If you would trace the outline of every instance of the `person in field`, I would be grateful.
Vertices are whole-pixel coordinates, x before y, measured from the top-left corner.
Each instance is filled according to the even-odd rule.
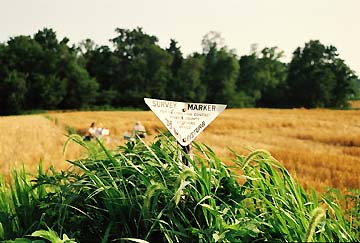
[[[104,128],[102,123],[100,123],[98,128],[95,131],[95,136],[100,139],[104,136],[109,136],[110,132],[109,129]]]
[[[97,130],[95,122],[92,122],[90,126],[87,131],[87,133],[84,138],[85,141],[89,141],[96,136]]]
[[[99,124],[99,127],[96,127],[96,123],[94,122],[93,121],[88,129],[86,134],[84,138],[82,139],[85,141],[90,141],[95,138],[95,137],[100,139],[104,136],[109,136],[110,134],[110,130],[103,127],[102,123]],[[106,142],[109,142],[109,137],[107,137],[106,140]]]
[[[145,138],[146,134],[146,130],[144,126],[142,125],[140,121],[137,121],[134,126],[133,131],[132,137],[136,137],[137,135],[141,138]]]

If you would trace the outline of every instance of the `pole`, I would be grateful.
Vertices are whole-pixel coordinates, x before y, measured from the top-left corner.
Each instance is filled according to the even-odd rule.
[[[179,143],[178,143],[181,147],[183,152],[189,156],[190,158],[192,157],[191,152],[191,148],[190,144],[185,146],[184,146]],[[180,154],[179,155],[182,162],[184,164],[189,167],[190,167],[190,164],[186,157],[187,156],[182,155],[184,154],[180,152]]]

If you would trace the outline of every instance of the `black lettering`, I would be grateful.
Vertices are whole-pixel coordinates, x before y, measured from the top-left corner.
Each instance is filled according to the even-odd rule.
[[[201,129],[201,128],[205,127],[205,121],[201,121],[203,122],[199,124],[187,137],[187,141],[193,140],[192,139],[196,136],[194,135],[198,134]]]
[[[188,110],[192,110],[205,111],[216,111],[216,105],[206,105],[198,104],[200,105],[194,104],[188,104]]]

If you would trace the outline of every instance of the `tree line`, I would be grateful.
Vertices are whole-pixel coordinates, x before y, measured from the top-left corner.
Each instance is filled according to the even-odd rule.
[[[289,63],[281,62],[283,52],[276,47],[266,47],[260,51],[254,46],[249,54],[238,57],[233,50],[223,46],[220,34],[216,32],[209,32],[202,40],[203,51],[184,56],[178,43],[172,39],[168,47],[164,49],[159,46],[157,37],[146,33],[139,27],[132,30],[117,28],[115,38],[110,39],[111,46],[104,45],[99,46],[90,39],[86,39],[79,44],[70,46],[68,37],[58,40],[54,29],[44,28],[32,36],[19,35],[11,38],[5,43],[0,43],[0,114],[18,114],[28,110],[51,109],[77,109],[109,107],[144,107],[144,97],[181,101],[215,103],[223,103],[231,107],[263,107],[348,108],[350,99],[359,95],[359,80],[355,73],[338,56],[337,49],[333,46],[325,46],[318,40],[311,40],[295,50]]]

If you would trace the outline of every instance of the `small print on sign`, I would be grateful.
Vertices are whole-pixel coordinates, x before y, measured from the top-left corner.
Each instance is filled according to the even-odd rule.
[[[166,127],[182,146],[187,146],[226,108],[226,105],[218,104],[195,103],[179,102],[155,99],[148,98],[144,98],[145,102],[149,107],[153,111]]]

